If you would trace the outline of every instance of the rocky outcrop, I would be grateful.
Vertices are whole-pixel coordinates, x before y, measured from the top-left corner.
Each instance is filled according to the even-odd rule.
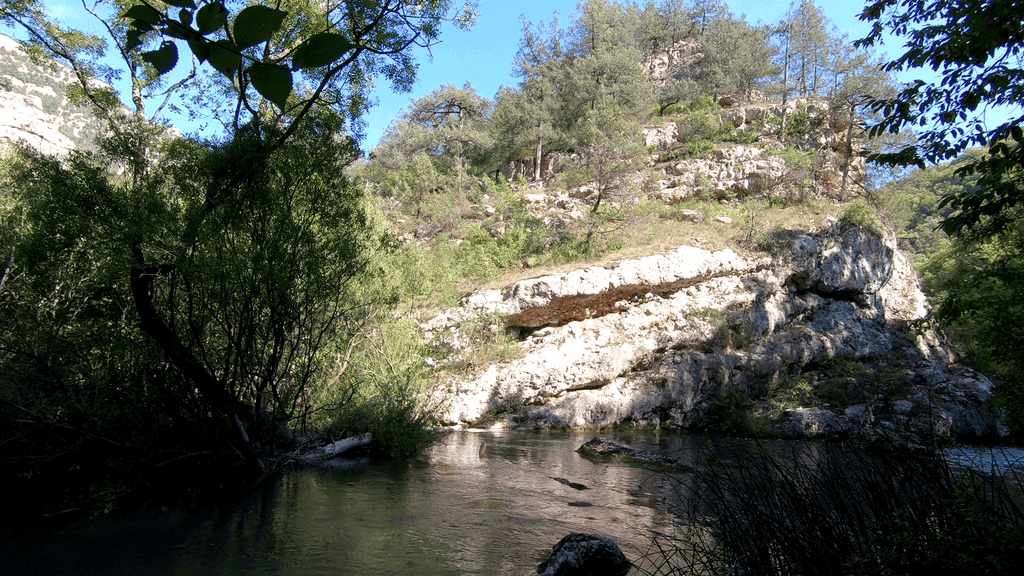
[[[0,33],[0,142],[24,142],[45,154],[63,155],[74,149],[88,150],[94,148],[94,139],[105,131],[105,124],[95,116],[88,106],[73,104],[67,96],[65,87],[76,83],[73,74],[67,67],[57,64],[50,66],[36,64],[22,51],[20,43]]]
[[[749,258],[728,250],[714,252],[683,246],[668,254],[521,281],[504,291],[488,291],[468,296],[460,308],[449,310],[422,326],[429,335],[442,336],[462,319],[484,313],[509,315],[509,330],[519,333],[522,358],[439,384],[433,395],[446,406],[442,417],[448,424],[477,423],[496,414],[503,425],[515,427],[598,428],[609,426],[664,427],[700,427],[731,390],[747,392],[779,435],[871,437],[892,432],[967,437],[996,434],[998,422],[985,406],[992,384],[982,376],[952,364],[953,358],[934,332],[912,328],[930,311],[914,269],[895,247],[895,240],[836,223],[818,234],[793,233],[787,249],[772,257]],[[621,299],[623,287],[645,286]],[[575,312],[567,322],[559,316],[567,309]]]
[[[724,197],[730,194],[737,196],[746,196],[759,193],[769,195],[786,182],[786,176],[792,169],[782,158],[772,155],[763,147],[737,145],[717,150],[711,158],[681,160],[662,170],[663,178],[658,181],[660,191],[653,195],[658,199],[669,204],[694,197]]]
[[[663,85],[680,72],[697,64],[704,56],[701,45],[693,39],[685,39],[677,42],[670,48],[655,54],[642,64],[642,68],[645,74],[649,76],[655,84],[659,86]]]
[[[643,128],[644,145],[661,150],[654,158],[662,177],[656,181],[657,191],[650,196],[668,202],[676,202],[694,197],[742,197],[750,195],[775,196],[791,193],[793,189],[810,183],[818,194],[837,198],[842,191],[842,175],[847,158],[846,151],[849,146],[847,125],[834,122],[827,102],[821,99],[801,98],[782,103],[751,103],[736,105],[735,99],[728,101],[731,105],[720,112],[718,122],[741,131],[757,133],[757,145],[720,145],[710,157],[665,161],[676,156],[675,149],[696,137],[689,120],[671,121]],[[866,166],[863,158],[855,154],[848,159],[847,188],[850,192],[861,187],[866,178]],[[803,127],[787,137],[785,146],[776,139],[784,112],[790,118],[800,118]],[[787,148],[815,152],[813,163],[808,158],[805,165],[783,157],[780,150]]]

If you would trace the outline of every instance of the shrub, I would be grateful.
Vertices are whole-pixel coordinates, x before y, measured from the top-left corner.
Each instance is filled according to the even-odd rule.
[[[883,235],[880,222],[874,209],[863,199],[859,199],[849,204],[840,215],[839,220],[844,226],[858,227],[879,237]]]
[[[751,437],[763,436],[767,431],[767,418],[755,414],[756,405],[745,390],[739,389],[733,389],[712,399],[709,406],[703,428],[708,431],[732,436]]]
[[[809,113],[806,109],[800,109],[787,117],[786,122],[786,135],[792,137],[800,137],[808,134],[812,128],[811,123],[811,117]]]

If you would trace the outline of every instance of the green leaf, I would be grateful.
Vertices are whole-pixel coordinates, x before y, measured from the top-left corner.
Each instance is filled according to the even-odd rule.
[[[187,39],[191,36],[195,35],[192,30],[175,21],[168,21],[167,25],[164,30],[164,34],[173,38],[183,39]]]
[[[134,5],[121,14],[121,17],[125,18],[129,18],[139,22],[152,25],[155,24],[159,21],[161,16],[159,12],[149,6],[139,4],[141,5]]]
[[[143,37],[145,33],[144,31],[133,29],[129,29],[126,34],[125,47],[125,52],[131,52],[143,44]]]
[[[334,62],[353,46],[346,38],[339,34],[333,33],[321,33],[310,37],[297,47],[292,58],[292,69],[313,68],[323,66]]]
[[[191,0],[164,0],[166,4],[179,7],[186,8],[195,8],[195,3]]]
[[[227,40],[221,40],[216,42],[208,44],[209,50],[207,59],[212,66],[220,72],[231,78],[234,72],[241,67],[241,60],[237,49],[234,44]]]
[[[224,26],[227,20],[227,11],[221,2],[213,2],[202,7],[196,14],[195,20],[200,34],[207,34],[216,30]]]
[[[287,100],[292,88],[292,75],[286,68],[255,62],[248,69],[249,80],[259,93],[283,110],[287,104]]]
[[[208,60],[211,49],[211,44],[201,37],[195,35],[193,38],[189,38],[187,41],[192,52],[202,63]]]
[[[277,10],[269,7],[256,5],[248,7],[241,11],[236,18],[233,25],[234,39],[239,48],[247,48],[270,39],[272,35],[280,29],[282,23],[288,12]]]
[[[142,60],[152,65],[156,70],[159,76],[173,69],[178,59],[177,48],[172,42],[165,42],[156,50],[141,53]]]
[[[193,19],[192,13],[188,10],[182,8],[179,12],[179,21],[182,25],[187,26],[191,26]]]

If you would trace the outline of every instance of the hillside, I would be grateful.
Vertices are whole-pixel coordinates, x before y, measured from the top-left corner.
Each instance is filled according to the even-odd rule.
[[[665,176],[629,206],[636,229],[614,230],[615,243],[587,266],[565,264],[510,271],[493,288],[464,295],[458,308],[422,313],[421,324],[435,352],[434,398],[447,424],[530,428],[617,427],[710,429],[736,434],[870,439],[894,435],[917,442],[932,434],[966,441],[1007,434],[987,405],[994,387],[984,376],[960,366],[941,335],[926,327],[931,310],[916,271],[864,199],[844,204],[841,189],[825,184],[842,181],[836,134],[845,133],[827,123],[827,108],[800,103],[808,113],[802,156],[814,170],[799,172],[779,154],[779,143],[755,119],[771,115],[772,103],[723,107],[720,119],[755,117],[748,129],[756,136],[745,143],[715,142],[708,157],[662,160],[678,155],[687,142],[663,136],[687,124],[683,118],[645,129],[645,138],[658,138],[647,170]],[[559,189],[555,170],[543,185],[522,185],[519,193],[532,216],[568,223],[585,218],[585,205],[593,202],[594,184]],[[479,221],[500,238],[500,218]],[[851,182],[863,183],[863,163],[857,163]],[[635,219],[640,206],[647,210],[646,219]]]
[[[876,439],[892,435],[920,443],[933,436],[972,441],[1006,436],[1007,430],[988,406],[994,387],[986,377],[961,366],[941,334],[930,328],[931,309],[912,263],[897,250],[896,237],[865,200],[875,186],[862,155],[869,144],[844,93],[791,95],[751,90],[722,94],[705,86],[703,95],[650,112],[621,92],[585,103],[569,91],[588,88],[553,72],[549,63],[524,80],[519,92],[501,92],[492,105],[467,87],[445,86],[409,107],[360,173],[376,191],[406,248],[417,255],[417,319],[426,336],[433,397],[447,425],[542,428],[615,427],[710,429],[735,434]],[[657,76],[699,78],[708,50],[692,41],[649,56],[648,64],[635,70],[624,63],[608,77],[625,93],[642,94],[645,81],[664,97],[666,84]],[[522,104],[534,82],[565,83],[560,111],[582,104],[594,110],[560,118]],[[521,130],[534,130],[536,148],[502,149],[503,124],[516,115],[502,108],[521,106]],[[436,295],[446,283],[457,283],[463,296],[457,307],[446,309]],[[604,62],[608,55],[585,47],[582,57]],[[561,65],[587,69],[577,55]]]

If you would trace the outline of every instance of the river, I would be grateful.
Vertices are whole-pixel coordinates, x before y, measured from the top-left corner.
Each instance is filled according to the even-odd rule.
[[[113,514],[77,522],[43,538],[26,538],[15,545],[17,535],[5,534],[3,574],[117,575],[174,574],[232,575],[236,574],[427,575],[531,575],[559,539],[570,532],[596,532],[616,540],[631,559],[646,550],[652,531],[671,531],[673,518],[666,510],[666,503],[676,495],[672,483],[664,475],[620,463],[588,460],[574,451],[594,433],[536,433],[505,431],[468,431],[452,433],[412,461],[347,461],[326,471],[304,470],[275,477],[247,496],[210,506],[153,510]],[[693,436],[643,434],[615,435],[618,440],[636,447],[684,454],[698,447]],[[555,478],[586,486],[585,490],[574,489]]]
[[[82,520],[45,535],[2,534],[3,574],[119,575],[235,574],[330,575],[532,575],[553,544],[570,532],[598,533],[614,539],[634,562],[647,553],[653,533],[673,533],[677,518],[667,511],[681,500],[676,483],[663,474],[616,462],[585,459],[574,451],[595,433],[541,433],[506,431],[467,431],[450,434],[415,460],[391,461],[347,460],[327,470],[303,470],[275,477],[239,498],[228,498],[213,505],[151,509]],[[684,461],[694,461],[702,449],[722,453],[751,444],[744,440],[626,432],[612,437],[637,448],[667,452]],[[578,490],[555,478],[586,486]]]

